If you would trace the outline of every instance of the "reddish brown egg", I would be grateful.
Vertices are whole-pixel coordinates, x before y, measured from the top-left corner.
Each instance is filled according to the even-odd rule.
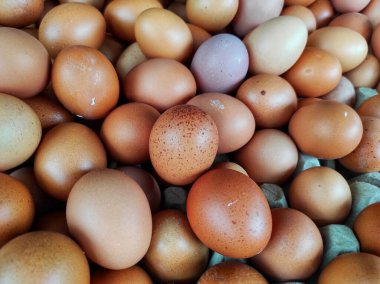
[[[371,23],[373,28],[377,26],[380,22],[380,0],[372,0],[364,10],[362,10],[362,13],[368,17]]]
[[[125,49],[125,45],[121,41],[114,37],[109,34],[106,34],[106,36],[99,50],[102,54],[103,53],[112,64],[115,65],[119,57],[124,50]]]
[[[316,19],[312,11],[308,8],[304,6],[300,5],[292,5],[286,7],[282,10],[281,15],[294,16],[299,18],[304,22],[307,27],[309,33],[315,30],[316,28]]]
[[[289,123],[289,132],[300,150],[305,153],[319,158],[328,159],[335,159],[340,158],[352,152],[358,146],[363,134],[363,126],[359,116],[352,108],[345,104],[333,101],[321,100],[298,109],[292,117]]]
[[[331,0],[332,4],[337,12],[344,13],[354,12],[358,12],[362,10],[368,5],[371,0],[358,0],[354,1],[348,0]]]
[[[251,140],[234,154],[234,160],[243,167],[254,181],[258,183],[270,183],[281,184],[285,182],[295,170],[298,160],[298,152],[294,143],[290,137],[282,131],[274,129],[263,129],[256,132]]]
[[[193,24],[187,23],[189,24],[187,24],[192,34],[193,40],[193,51],[196,51],[201,44],[211,37],[211,36],[212,35],[202,28],[199,27]]]
[[[33,223],[35,208],[32,197],[26,186],[16,179],[6,174],[0,173],[0,197],[1,203],[0,226],[0,248],[7,242],[15,237],[28,231]]]
[[[333,17],[335,12],[330,0],[316,0],[309,6],[308,7],[313,13],[316,19],[317,27],[318,28],[325,26],[330,22]]]
[[[245,169],[236,163],[232,162],[219,162],[221,163],[217,163],[213,168],[218,169],[228,169],[235,170],[247,176],[248,176],[248,173],[244,170]]]
[[[353,84],[356,88],[360,87],[375,88],[380,78],[380,64],[378,59],[372,54],[368,54],[365,60],[358,66],[354,69],[344,74]]]
[[[344,76],[342,76],[340,81],[336,88],[335,88],[331,91],[325,95],[318,97],[321,99],[337,101],[337,102],[344,103],[352,107],[354,106],[356,100],[356,96],[355,89],[351,81]]]
[[[189,193],[186,206],[187,210],[187,215],[192,229],[199,239],[207,246],[211,249],[225,256],[236,258],[246,258],[251,257],[261,252],[266,246],[269,240],[271,234],[272,222],[270,212],[269,205],[265,196],[257,184],[251,179],[245,175],[234,170],[224,169],[214,169],[201,176],[193,185]]]
[[[371,46],[374,54],[380,61],[380,25],[377,25],[374,29],[371,39]]]
[[[346,13],[338,16],[332,20],[329,24],[329,26],[340,26],[349,28],[354,30],[361,34],[367,41],[370,39],[372,32],[372,25],[367,16],[361,13],[353,12],[351,13]]]
[[[149,142],[149,151],[152,164],[160,177],[171,184],[179,185],[183,185],[191,183],[211,166],[213,162],[217,152],[219,142],[217,125],[210,116],[197,107],[189,105],[177,105],[164,112],[157,120],[152,129]]]
[[[3,0],[0,4],[0,25],[8,26],[13,27],[22,27],[30,25],[36,22],[39,18],[43,11],[44,7],[44,0],[31,0],[27,1],[21,0]]]
[[[366,116],[375,117],[380,119],[380,95],[376,95],[366,100],[361,104],[357,110],[357,113],[361,116]]]
[[[103,8],[105,1],[106,0],[59,0],[60,3],[82,3],[94,6],[95,7],[100,10]]]
[[[54,211],[45,214],[39,217],[36,221],[34,226],[34,230],[39,231],[48,231],[60,233],[67,236],[70,236],[70,234],[67,223],[65,211]]]
[[[141,187],[131,178],[120,171],[108,169],[90,171],[76,182],[67,201],[66,214],[70,232],[78,241],[90,259],[103,267],[116,270],[131,267],[141,260],[147,251],[151,240],[152,226],[152,219],[148,201]]]
[[[128,46],[120,55],[116,64],[116,69],[119,77],[122,82],[123,82],[126,76],[133,68],[147,59],[141,50],[137,42],[134,42],[134,43]]]
[[[272,212],[273,225],[272,234],[269,243],[263,252],[251,259],[255,267],[270,278],[277,281],[302,280],[309,278],[318,268],[323,254],[323,243],[321,235],[317,227],[311,219],[304,214],[297,210],[289,208],[274,208]]]
[[[257,126],[265,128],[277,128],[286,124],[294,113],[297,107],[297,96],[292,86],[284,79],[276,75],[264,74],[260,74],[252,77],[243,82],[237,91],[236,98],[240,100],[248,106],[254,116]]]
[[[154,284],[147,272],[140,267],[136,265],[129,268],[120,270],[110,270],[102,268],[99,269],[94,272],[91,277],[91,284],[121,284],[119,283],[128,284]]]
[[[309,98],[301,98],[298,100],[297,109],[297,110],[307,105],[312,104],[314,103],[323,100],[320,98],[311,97]]]
[[[89,128],[81,124],[80,123],[62,123],[47,132],[42,141],[36,153],[34,163],[34,170],[37,181],[44,190],[52,196],[60,200],[66,200],[70,192],[72,187],[79,178],[90,170],[98,168],[105,168],[107,162],[105,150],[98,136]]]

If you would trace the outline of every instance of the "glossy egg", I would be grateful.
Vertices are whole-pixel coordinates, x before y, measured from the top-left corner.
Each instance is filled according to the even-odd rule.
[[[245,169],[238,164],[233,162],[219,162],[221,163],[217,163],[213,168],[218,169],[228,169],[235,170],[247,176],[248,176],[248,173],[244,170]]]
[[[333,7],[334,5],[335,10],[341,13],[356,12],[358,12],[364,9],[371,1],[372,0],[358,0],[354,1],[346,0],[331,0]]]
[[[245,175],[234,170],[224,169],[214,169],[201,176],[192,186],[189,193],[186,206],[187,210],[187,215],[192,229],[199,239],[207,246],[211,249],[225,256],[236,258],[246,258],[251,257],[261,252],[266,246],[270,238],[272,227],[272,223],[269,205],[264,194],[256,183],[251,179]]]
[[[44,0],[32,0],[28,1],[18,0],[5,0],[0,3],[0,25],[8,26],[13,27],[22,27],[30,25],[36,22],[39,18],[43,11],[44,7]]]
[[[368,54],[365,60],[358,66],[349,72],[345,73],[345,75],[353,84],[356,88],[360,87],[375,88],[380,78],[380,64],[378,59],[372,54]]]
[[[372,25],[367,16],[361,13],[353,12],[349,13],[346,13],[338,16],[333,19],[329,24],[329,26],[340,26],[349,28],[361,34],[367,41],[370,39],[372,32]]]
[[[376,95],[366,100],[358,107],[357,111],[360,116],[368,116],[375,117],[380,119],[380,95]]]
[[[117,61],[116,66],[116,70],[121,81],[123,82],[126,76],[129,72],[133,68],[147,59],[146,57],[141,50],[137,42],[134,42],[125,49],[120,55]]]
[[[101,268],[97,270],[92,274],[91,279],[91,284],[102,284],[106,283],[109,284],[121,284],[119,283],[128,284],[153,284],[152,280],[146,271],[138,266],[136,265],[129,268],[120,270],[112,270]]]
[[[316,0],[309,6],[307,7],[311,10],[314,15],[316,19],[317,27],[318,28],[325,26],[329,23],[334,16],[335,12],[330,0]]]
[[[308,8],[304,6],[300,5],[292,5],[286,7],[282,10],[281,15],[284,15],[297,17],[303,21],[307,27],[309,33],[315,30],[316,28],[316,19],[312,11]]]
[[[331,91],[325,95],[324,95],[318,98],[322,99],[331,100],[339,102],[344,103],[352,107],[354,106],[356,100],[356,96],[355,89],[351,81],[344,76],[342,76],[340,81],[336,87]]]

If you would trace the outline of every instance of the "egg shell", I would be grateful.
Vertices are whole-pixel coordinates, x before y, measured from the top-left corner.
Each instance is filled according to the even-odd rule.
[[[380,95],[376,95],[366,100],[358,107],[357,111],[360,116],[366,116],[375,117],[380,119]]]
[[[130,101],[143,103],[151,105],[159,111],[162,112],[176,105],[185,103],[196,94],[196,82],[193,75],[187,67],[181,63],[173,59],[163,58],[155,58],[144,61],[129,72],[125,78],[123,86],[126,98]]]
[[[189,22],[188,21],[186,10],[186,3],[178,1],[172,1],[167,8],[169,10],[173,12],[183,19],[185,22]]]
[[[63,211],[55,211],[47,213],[38,217],[35,222],[34,229],[34,230],[39,231],[45,231],[56,232],[67,236],[70,237],[70,233],[68,228],[65,211],[61,210]]]
[[[147,251],[151,240],[152,230],[152,221],[150,208],[147,198],[140,186],[130,177],[119,171],[111,169],[103,169],[90,171],[75,183],[67,201],[66,214],[70,232],[78,241],[90,259],[103,267],[116,270],[131,267],[141,260]]]
[[[331,100],[339,102],[344,103],[352,107],[354,106],[356,100],[356,96],[355,89],[352,83],[347,77],[343,76],[342,75],[341,79],[336,88],[335,88],[331,91],[325,95],[319,97],[320,99]]]
[[[12,27],[22,27],[30,25],[36,22],[39,18],[43,11],[44,7],[44,0],[31,0],[27,1],[21,0],[3,0],[0,4],[0,25]]]
[[[364,9],[371,1],[372,0],[358,0],[354,1],[346,0],[331,0],[331,2],[336,11],[341,13],[358,12]]]
[[[380,22],[380,0],[372,0],[367,6],[365,9],[361,11],[362,13],[368,17],[371,23],[373,28],[375,28]]]
[[[305,24],[307,28],[309,33],[315,30],[316,28],[316,19],[312,11],[308,8],[304,6],[300,5],[292,5],[286,7],[282,10],[281,15],[294,16],[300,18]]]
[[[202,92],[214,92],[229,93],[235,90],[247,74],[249,61],[247,49],[239,38],[231,34],[222,33],[214,36],[207,40],[199,47],[195,53],[191,63],[191,70],[197,82],[198,89]]]
[[[356,88],[360,87],[375,88],[380,78],[380,64],[378,59],[372,54],[368,54],[365,60],[358,66],[352,70],[344,74],[353,84]]]
[[[139,266],[136,265],[129,268],[120,270],[110,270],[102,268],[99,269],[94,272],[91,277],[91,284],[103,284],[105,283],[110,284],[121,284],[119,283],[128,284],[136,284],[134,283],[143,284],[154,284],[148,273]]]
[[[315,0],[285,0],[285,5],[289,6],[293,5],[297,5],[308,6],[315,2]]]
[[[265,73],[279,75],[287,71],[298,59],[301,55],[306,44],[308,32],[305,24],[298,18],[291,16],[280,16],[269,20],[261,24],[245,36],[244,41],[249,54],[249,71],[254,74],[257,73]]]
[[[121,41],[109,34],[106,34],[106,36],[102,44],[99,49],[100,52],[107,57],[108,60],[115,66],[116,63],[119,57],[124,50],[125,49],[125,45]]]
[[[242,167],[236,163],[232,162],[219,162],[221,163],[217,163],[213,168],[218,169],[228,169],[235,170],[247,176],[248,176],[248,174],[243,167]]]
[[[83,4],[91,5],[95,7],[100,10],[102,9],[105,3],[105,0],[59,0],[59,1],[61,4],[66,3],[85,3]]]
[[[118,74],[120,81],[123,82],[126,76],[133,68],[147,59],[146,57],[141,50],[137,42],[134,42],[125,49],[120,55],[117,61],[116,66],[116,70]]]
[[[330,0],[316,0],[309,6],[308,7],[313,13],[316,19],[317,27],[318,28],[328,25],[328,24],[334,16],[335,12]]]
[[[371,46],[373,50],[374,55],[379,59],[380,57],[380,25],[379,25],[375,27],[371,38]]]
[[[202,43],[209,39],[211,36],[211,34],[202,28],[197,26],[193,24],[187,23],[188,26],[192,34],[193,40],[193,51],[196,51]]]
[[[214,251],[225,256],[235,258],[246,258],[251,257],[261,252],[266,246],[271,235],[272,223],[269,205],[265,196],[257,184],[251,179],[245,175],[234,170],[226,169],[215,169],[209,171],[196,180],[192,186],[189,193],[186,205],[188,218],[192,229],[199,239],[207,246]]]
[[[329,24],[329,26],[340,26],[349,28],[361,34],[367,41],[370,39],[372,32],[372,25],[367,16],[361,13],[356,12],[352,12],[350,13],[346,13],[338,16],[333,19]]]

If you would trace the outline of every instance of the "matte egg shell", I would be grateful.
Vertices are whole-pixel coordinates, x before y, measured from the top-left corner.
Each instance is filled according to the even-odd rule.
[[[309,33],[315,30],[316,28],[316,19],[314,15],[310,9],[304,6],[300,5],[290,5],[292,6],[288,6],[282,10],[281,15],[285,15],[298,17],[299,18],[304,22],[307,27]]]
[[[354,87],[359,88],[359,87],[374,88],[376,87],[379,81],[380,77],[380,64],[378,59],[372,54],[368,54],[365,60],[358,66],[352,70],[345,73],[345,76],[353,83]]]
[[[349,0],[331,0],[332,4],[337,12],[343,13],[354,12],[358,12],[364,9],[371,1],[372,0],[357,0],[353,1]]]
[[[375,117],[380,119],[380,95],[376,95],[366,100],[358,107],[357,112],[360,116],[368,116]]]
[[[141,50],[137,42],[134,42],[125,49],[120,55],[117,61],[116,66],[116,70],[118,74],[120,81],[122,81],[123,82],[126,76],[133,68],[147,59],[146,57]]]
[[[40,216],[36,219],[34,226],[34,230],[39,231],[48,231],[60,233],[70,237],[70,233],[68,227],[66,218],[66,214],[64,210],[60,210],[62,211],[53,211]]]
[[[153,284],[152,280],[147,272],[139,266],[136,265],[129,268],[120,270],[112,270],[101,268],[97,270],[92,274],[91,279],[91,284],[105,284],[103,283],[112,284],[121,284],[119,283],[128,284]]]
[[[23,0],[4,0],[0,2],[0,25],[12,27],[22,27],[30,25],[36,22],[39,18],[43,11],[44,7],[44,0],[31,0],[27,1]]]
[[[333,19],[329,24],[329,26],[340,26],[349,28],[361,34],[367,41],[370,39],[372,32],[372,25],[367,16],[361,13],[353,12],[349,13],[346,13],[338,16]]]
[[[354,106],[356,100],[356,96],[355,89],[351,81],[344,76],[342,76],[340,81],[336,87],[331,91],[325,95],[319,97],[320,99],[331,100],[339,102],[344,103],[352,107]]]

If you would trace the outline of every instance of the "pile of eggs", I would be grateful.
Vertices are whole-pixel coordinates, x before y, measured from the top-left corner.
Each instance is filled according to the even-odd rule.
[[[111,0],[2,0],[0,4],[0,283],[279,283],[289,281],[313,283],[378,283],[380,274],[380,97],[375,90],[380,90],[380,0]],[[363,87],[375,93],[359,103],[358,93]],[[342,246],[345,241],[355,244],[356,249]]]

